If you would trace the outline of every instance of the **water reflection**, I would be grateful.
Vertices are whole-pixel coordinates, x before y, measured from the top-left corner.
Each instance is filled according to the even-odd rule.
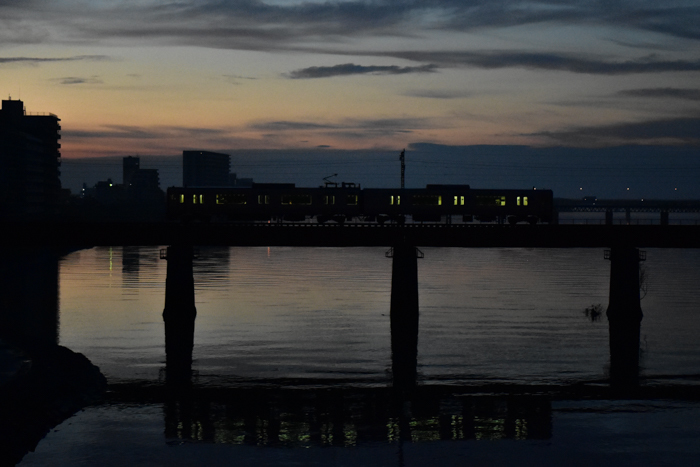
[[[194,308],[194,288],[191,247],[174,246],[167,249],[168,270],[165,311],[166,351],[165,385],[161,394],[164,404],[165,435],[169,442],[193,441],[262,446],[354,446],[367,442],[418,442],[444,440],[495,439],[545,439],[551,437],[551,403],[547,398],[534,396],[494,397],[459,396],[454,387],[416,386],[418,319],[418,283],[415,247],[394,248],[391,309],[392,386],[375,388],[339,387],[321,387],[321,382],[306,381],[287,382],[284,389],[270,379],[256,388],[208,388],[193,384],[192,363]],[[112,387],[111,393],[143,400],[142,388],[138,386]]]
[[[599,386],[606,386],[599,371],[606,359],[607,341],[595,337],[606,324],[583,320],[576,300],[585,304],[605,299],[589,295],[594,286],[576,286],[581,277],[600,277],[600,290],[607,291],[608,271],[577,273],[571,255],[544,267],[539,253],[525,250],[508,251],[507,261],[495,261],[504,251],[443,254],[443,262],[430,262],[443,253],[431,250],[421,264],[421,323],[419,344],[417,303],[400,306],[388,302],[389,280],[376,270],[389,263],[378,248],[365,252],[289,250],[271,258],[263,250],[213,249],[196,260],[187,287],[174,286],[185,297],[175,301],[193,307],[194,281],[198,289],[198,338],[165,358],[162,317],[164,268],[153,248],[115,249],[114,262],[123,266],[108,276],[92,264],[76,261],[72,274],[61,277],[74,287],[66,287],[64,296],[76,295],[62,310],[63,343],[69,342],[100,365],[114,363],[110,398],[135,404],[162,403],[165,438],[168,443],[200,442],[263,446],[358,446],[369,443],[422,442],[441,440],[549,439],[552,433],[551,404],[547,396],[535,396],[552,390],[546,383],[597,379]],[[56,279],[42,279],[42,274],[56,275],[53,263],[42,263],[41,254],[6,267],[7,287],[3,292],[3,329],[16,329],[11,334],[55,348],[58,332]],[[674,325],[662,341],[672,350],[697,321],[693,303],[687,307],[687,321],[666,318],[644,326],[650,333]],[[509,391],[507,384],[479,391],[461,386],[466,380],[479,384],[499,378],[544,385],[512,395],[498,396]],[[505,278],[487,272],[495,263],[533,269],[524,274],[498,270]],[[138,286],[140,303],[125,302],[124,289]],[[677,293],[669,286],[663,310],[673,312],[671,297]],[[647,298],[644,314],[654,320],[654,303]],[[28,307],[13,316],[6,313],[13,303]],[[105,263],[106,249],[86,253]],[[603,263],[599,252],[583,265]],[[140,380],[142,370],[146,383],[130,385],[119,382]],[[403,331],[393,325],[395,315],[402,317]],[[160,381],[155,375],[165,359],[166,368]],[[663,364],[673,365],[679,354],[673,353]],[[15,281],[23,275],[29,278],[30,286]],[[44,314],[32,311],[42,299]],[[108,291],[112,278],[123,285]],[[390,308],[392,326],[383,317]],[[686,351],[686,357],[696,359],[695,352]],[[654,397],[677,397],[671,392]],[[36,265],[21,270],[23,262]],[[588,397],[574,391],[572,398]]]
[[[165,437],[169,443],[190,441],[242,445],[304,447],[341,446],[348,447],[367,443],[404,441],[414,443],[444,440],[518,440],[549,439],[552,435],[551,400],[545,395],[473,396],[473,388],[467,389],[451,386],[418,386],[409,398],[400,397],[392,388],[369,388],[338,386],[314,387],[314,381],[287,381],[285,387],[280,386],[281,381],[268,381],[268,386],[242,387],[207,387],[195,385],[173,397],[172,388],[133,384],[110,385],[111,402],[163,402],[164,411]]]

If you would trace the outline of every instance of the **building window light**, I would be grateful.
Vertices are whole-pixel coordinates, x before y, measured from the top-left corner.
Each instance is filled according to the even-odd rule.
[[[248,198],[246,194],[236,193],[222,193],[216,195],[216,204],[228,204],[243,205],[247,204],[247,198]]]

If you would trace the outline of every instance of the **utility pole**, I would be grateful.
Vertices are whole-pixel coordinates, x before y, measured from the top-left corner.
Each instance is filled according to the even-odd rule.
[[[401,189],[405,188],[405,148],[401,153],[400,155],[401,169]]]

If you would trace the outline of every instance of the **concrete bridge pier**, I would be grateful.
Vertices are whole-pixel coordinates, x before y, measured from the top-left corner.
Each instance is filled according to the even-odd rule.
[[[395,388],[409,389],[415,386],[417,370],[417,350],[419,315],[418,292],[417,258],[422,257],[422,253],[414,246],[402,244],[393,247],[387,255],[393,258],[390,315],[393,384]]]
[[[612,386],[625,387],[638,385],[639,369],[639,349],[641,320],[643,316],[640,304],[639,262],[644,259],[637,248],[625,246],[617,246],[606,252],[605,257],[611,261],[610,287],[609,304],[607,311],[609,326],[610,368],[610,378]]]
[[[174,245],[167,248],[167,253],[161,251],[161,258],[167,259],[167,270],[165,300],[165,307],[163,313],[163,318],[165,326],[166,374],[167,381],[188,381],[191,371],[192,355],[194,339],[194,327],[196,315],[193,272],[193,258],[194,254],[192,245]]]

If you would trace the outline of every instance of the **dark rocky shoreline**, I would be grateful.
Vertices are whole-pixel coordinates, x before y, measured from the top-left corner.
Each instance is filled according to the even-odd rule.
[[[5,377],[0,383],[0,459],[0,465],[15,465],[21,461],[25,454],[35,449],[38,444],[50,430],[86,406],[100,401],[107,387],[106,377],[83,355],[57,345],[30,356],[23,356],[22,352],[5,345],[3,349],[3,370]]]

